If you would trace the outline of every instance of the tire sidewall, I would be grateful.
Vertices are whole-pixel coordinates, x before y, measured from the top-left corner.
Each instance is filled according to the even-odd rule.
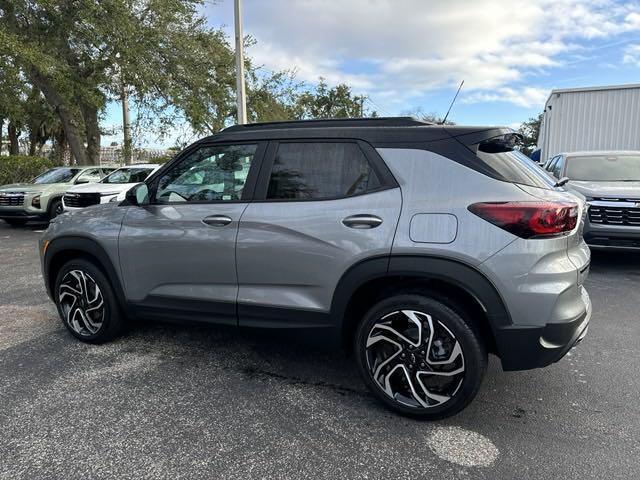
[[[76,259],[68,262],[60,269],[56,278],[54,293],[54,299],[58,313],[63,323],[69,332],[75,337],[83,342],[92,343],[101,343],[111,339],[117,332],[119,325],[119,309],[113,291],[109,282],[101,270],[88,260],[82,259]],[[92,277],[98,286],[102,294],[105,308],[104,320],[102,326],[95,334],[89,335],[81,335],[73,330],[67,323],[59,301],[59,288],[65,275],[73,270],[80,270]]]
[[[479,390],[486,369],[487,359],[486,350],[478,337],[461,316],[445,304],[428,296],[408,294],[399,295],[383,300],[370,309],[364,317],[358,328],[355,338],[355,349],[358,366],[361,374],[366,384],[380,400],[396,412],[415,418],[436,420],[453,415],[461,410],[471,402]],[[367,338],[372,327],[385,315],[398,310],[414,310],[431,315],[434,321],[439,321],[447,327],[454,335],[462,348],[465,364],[465,374],[463,383],[453,398],[442,405],[425,409],[414,408],[400,404],[386,395],[373,378],[368,367],[365,347]]]
[[[56,213],[56,209],[58,205],[62,206],[62,200],[58,198],[51,200],[49,207],[49,219],[51,220],[57,217],[59,214]]]

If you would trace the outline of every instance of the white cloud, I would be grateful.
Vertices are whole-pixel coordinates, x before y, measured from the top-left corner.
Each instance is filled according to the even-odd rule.
[[[549,68],[563,66],[566,54],[579,54],[585,41],[608,38],[640,29],[640,4],[623,4],[610,0],[460,0],[270,0],[244,0],[245,31],[258,40],[249,53],[257,62],[274,70],[296,68],[300,79],[313,82],[321,75],[331,83],[347,82],[358,92],[368,92],[375,98],[386,98],[385,105],[399,110],[411,106],[411,99],[438,88],[454,87],[464,78],[466,101],[505,101],[521,106],[543,105],[548,91],[531,86],[530,75],[539,75]],[[212,5],[208,12],[213,23],[220,8]]]
[[[536,106],[543,105],[549,96],[549,90],[535,87],[526,87],[518,89],[507,87],[500,87],[488,92],[481,91],[472,93],[462,99],[460,103],[465,103],[469,104],[473,103],[492,102],[506,102],[526,108],[530,108]]]
[[[640,44],[631,44],[633,45],[628,45],[624,52],[623,63],[630,64],[640,67]]]

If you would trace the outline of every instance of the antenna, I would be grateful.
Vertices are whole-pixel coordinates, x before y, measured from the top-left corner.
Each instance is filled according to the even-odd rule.
[[[458,96],[458,95],[462,88],[464,83],[463,79],[454,97],[446,114],[444,118],[441,122],[442,123],[439,124],[444,125],[453,106]]]

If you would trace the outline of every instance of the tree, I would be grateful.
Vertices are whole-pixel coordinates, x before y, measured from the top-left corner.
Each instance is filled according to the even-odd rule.
[[[325,79],[321,77],[316,88],[307,91],[301,94],[296,102],[295,111],[296,118],[310,119],[319,118],[339,118],[362,117],[367,113],[371,116],[376,116],[375,112],[365,112],[364,103],[366,99],[365,95],[354,95],[348,85],[344,84],[340,84],[335,87],[330,88],[327,84]]]
[[[537,117],[532,117],[527,121],[522,123],[517,132],[523,136],[523,145],[522,152],[528,156],[537,148],[537,144],[543,115],[541,112]]]
[[[8,56],[0,55],[0,127],[6,119],[8,123],[7,131],[9,142],[9,153],[14,155],[19,153],[19,145],[18,140],[25,116],[23,105],[27,93],[27,89],[19,68],[15,67]],[[2,140],[0,134],[0,146]]]
[[[426,113],[419,107],[414,110],[406,112],[405,114],[426,122],[436,124],[443,124],[443,120],[445,119],[435,112]],[[446,125],[455,125],[456,123],[448,119],[444,123]]]
[[[157,115],[172,115],[179,111],[198,130],[218,131],[230,116],[233,102],[233,54],[222,32],[209,29],[204,18],[197,12],[203,1],[195,0],[102,0],[98,3],[94,0],[0,0],[0,53],[11,58],[33,86],[40,90],[63,125],[65,136],[73,155],[79,163],[98,163],[100,140],[99,117],[109,99],[120,98],[123,86],[131,91],[134,99],[152,105]]]

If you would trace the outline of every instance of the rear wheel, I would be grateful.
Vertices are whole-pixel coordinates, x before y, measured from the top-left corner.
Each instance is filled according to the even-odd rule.
[[[82,259],[75,259],[66,263],[58,273],[54,292],[56,305],[60,316],[65,326],[74,336],[82,341],[90,343],[100,343],[110,340],[119,334],[123,329],[124,321],[111,285],[101,270],[88,260]]]
[[[390,408],[404,415],[433,420],[444,418],[457,413],[469,404],[478,392],[487,365],[487,355],[483,343],[464,318],[436,298],[421,294],[406,294],[391,297],[376,304],[365,316],[359,326],[355,339],[355,349],[360,372],[371,391]]]

